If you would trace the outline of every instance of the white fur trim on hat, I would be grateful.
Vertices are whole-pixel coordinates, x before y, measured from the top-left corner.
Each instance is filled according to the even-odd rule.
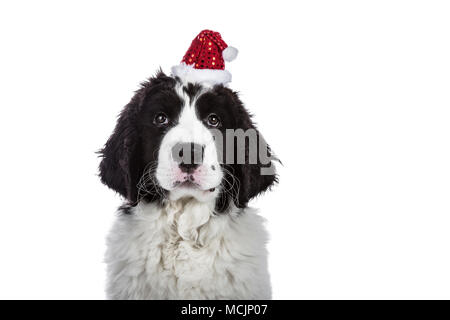
[[[214,69],[195,69],[192,65],[188,65],[183,62],[178,65],[171,67],[172,75],[179,77],[183,82],[202,83],[211,85],[222,84],[224,85],[230,82],[232,77],[231,73],[226,70]]]
[[[229,62],[232,61],[237,57],[238,51],[235,47],[229,46],[223,50],[222,53],[222,57],[223,57],[225,61]]]

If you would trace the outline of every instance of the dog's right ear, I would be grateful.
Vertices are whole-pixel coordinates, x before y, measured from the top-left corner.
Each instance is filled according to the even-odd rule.
[[[144,166],[142,156],[142,149],[141,136],[139,133],[140,110],[146,98],[150,96],[156,91],[161,90],[167,87],[173,88],[176,79],[166,76],[160,69],[157,74],[146,82],[142,83],[141,87],[135,94],[131,101],[128,103],[120,114],[114,131],[104,146],[105,147],[98,152],[102,158],[99,168],[101,181],[110,188],[114,190],[124,197],[132,204],[136,204],[138,199],[138,184],[144,170]],[[150,192],[146,194],[149,196]]]
[[[139,177],[139,167],[140,169],[139,159],[136,155],[139,144],[139,137],[137,131],[134,115],[139,103],[136,95],[131,101],[123,110],[119,116],[116,126],[113,133],[108,140],[103,148],[99,152],[102,158],[99,168],[101,181],[110,188],[117,192],[133,204],[137,199],[137,185]]]

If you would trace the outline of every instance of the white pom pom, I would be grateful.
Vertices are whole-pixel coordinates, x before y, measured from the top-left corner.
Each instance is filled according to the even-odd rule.
[[[223,50],[222,55],[224,59],[224,60],[229,62],[234,60],[237,57],[238,51],[236,48],[229,46]]]

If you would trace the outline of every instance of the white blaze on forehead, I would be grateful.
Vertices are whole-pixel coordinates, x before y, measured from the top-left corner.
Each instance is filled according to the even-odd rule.
[[[202,143],[205,137],[205,135],[209,134],[208,130],[198,118],[196,113],[195,106],[189,105],[185,105],[182,110],[180,116],[178,120],[178,124],[173,128],[178,130],[182,140],[181,142],[191,142]]]
[[[201,133],[205,128],[202,122],[198,119],[195,106],[197,99],[202,92],[197,93],[191,100],[184,90],[182,85],[177,85],[176,90],[177,93],[184,103],[178,121],[177,127],[182,130],[187,134],[186,138],[191,142],[193,142],[193,139],[189,140],[189,138],[193,138]]]
[[[198,118],[196,108],[195,106],[198,99],[201,95],[207,91],[206,87],[201,89],[194,97],[190,98],[183,89],[183,85],[179,84],[176,87],[176,91],[183,102],[182,110],[179,116],[177,124],[171,130],[176,131],[176,134],[180,140],[177,142],[191,142],[201,144],[206,146],[208,144],[213,143],[213,137],[209,130],[204,124],[202,120]]]

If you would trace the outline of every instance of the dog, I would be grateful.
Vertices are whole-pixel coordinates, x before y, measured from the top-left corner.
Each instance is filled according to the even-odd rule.
[[[119,208],[117,219],[107,239],[107,296],[111,299],[271,299],[271,288],[267,265],[267,252],[265,247],[267,234],[263,226],[263,219],[247,204],[251,199],[270,188],[277,180],[277,175],[261,175],[262,164],[234,164],[220,163],[211,129],[223,131],[227,129],[257,130],[236,92],[222,85],[207,87],[197,84],[185,83],[160,71],[156,76],[144,83],[121,113],[113,133],[101,151],[100,177],[102,182],[125,198],[127,203]],[[193,156],[198,148],[202,164],[186,164],[173,159],[173,148],[187,143]],[[176,149],[178,154],[185,149]]]
[[[120,114],[114,131],[100,152],[102,158],[99,169],[101,181],[124,198],[125,202],[118,210],[118,216],[107,238],[106,262],[107,266],[107,298],[112,299],[271,299],[271,286],[268,270],[266,243],[268,239],[263,218],[247,205],[251,199],[268,190],[278,181],[274,169],[263,175],[264,170],[273,169],[274,156],[236,93],[223,84],[206,84],[185,81],[174,75],[167,75],[161,71],[144,83]],[[228,130],[253,133],[256,140],[245,134],[243,144],[227,148],[217,140],[226,136]],[[256,159],[251,162],[251,146],[259,147]],[[235,160],[244,154],[244,162]],[[263,161],[264,155],[268,156],[269,161]]]

